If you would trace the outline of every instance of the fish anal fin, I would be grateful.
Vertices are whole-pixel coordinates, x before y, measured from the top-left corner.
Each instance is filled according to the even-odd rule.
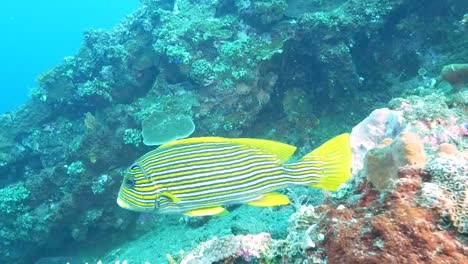
[[[289,204],[289,201],[288,197],[282,194],[274,192],[270,193],[265,194],[258,199],[250,202],[249,201],[248,205],[262,207],[268,207],[281,205],[285,205]]]
[[[207,216],[211,215],[220,216],[230,213],[227,210],[222,207],[218,206],[219,207],[213,207],[196,209],[189,211],[185,212],[184,214],[188,216]]]

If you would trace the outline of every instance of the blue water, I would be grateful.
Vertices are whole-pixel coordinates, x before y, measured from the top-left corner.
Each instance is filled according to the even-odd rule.
[[[53,0],[17,0],[15,1],[2,1],[0,13],[0,113],[12,110],[24,103],[28,96],[29,89],[35,86],[35,78],[41,73],[61,62],[64,57],[73,55],[81,45],[83,30],[97,28],[110,29],[115,25],[125,16],[137,8],[139,4],[139,0],[69,0],[65,1]]]

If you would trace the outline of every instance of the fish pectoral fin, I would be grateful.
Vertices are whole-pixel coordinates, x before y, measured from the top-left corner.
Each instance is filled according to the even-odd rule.
[[[188,211],[183,214],[190,216],[206,216],[210,215],[221,216],[229,213],[227,210],[220,206],[218,207],[213,207],[196,209],[189,211]]]
[[[181,200],[179,199],[172,194],[168,192],[162,192],[159,196],[159,197],[163,197],[170,200],[174,203],[178,202]]]
[[[274,192],[270,193],[265,194],[258,199],[250,202],[249,201],[248,205],[262,207],[268,207],[281,205],[285,205],[289,204],[289,201],[288,197],[282,194]]]

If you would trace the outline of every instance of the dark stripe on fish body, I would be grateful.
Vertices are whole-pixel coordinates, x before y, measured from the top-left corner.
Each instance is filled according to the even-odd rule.
[[[190,159],[192,160],[196,160],[200,163],[203,164],[207,164],[212,163],[213,156],[207,156],[206,157]],[[146,179],[146,177],[140,177],[136,178],[137,181],[140,180]],[[151,172],[148,172],[147,175],[149,174],[153,176],[158,176],[153,173],[152,175]],[[234,156],[231,158],[228,159],[235,159],[235,158],[234,154],[228,154]],[[163,171],[168,169],[166,168],[164,168],[162,169],[157,171]],[[246,153],[245,156],[251,155],[251,153]],[[222,157],[218,155],[214,157]],[[183,159],[182,161],[179,163],[183,163]],[[223,157],[226,155],[222,155]],[[164,177],[160,177],[158,178],[162,178]],[[244,156],[244,154],[241,155]]]
[[[196,188],[192,188],[187,192],[179,196],[183,200],[187,200],[200,199],[212,196],[223,195],[233,193],[238,193],[250,190],[254,190],[258,187],[270,182],[270,177],[280,177],[279,181],[280,180],[287,180],[282,171],[272,168],[271,170],[263,173],[258,172],[252,175],[254,178],[252,179],[250,178],[245,181],[247,184],[246,187],[240,188],[238,182],[234,182],[227,186],[222,186],[217,189],[208,189],[208,191],[199,190]],[[179,191],[173,191],[173,193],[179,193]],[[256,183],[259,179],[261,180]],[[219,190],[220,188],[224,191]],[[251,183],[250,186],[248,183]]]
[[[252,189],[248,189],[242,192],[233,192],[223,195],[209,196],[205,198],[198,198],[193,200],[181,199],[180,204],[191,204],[196,207],[204,206],[221,201],[228,202],[234,199],[245,202],[252,196],[256,195],[261,196],[262,194],[270,192],[293,184],[297,184],[296,181],[285,180],[284,178],[278,178],[280,179],[273,180],[269,182],[265,182],[256,186],[257,188]],[[311,183],[314,181],[307,180],[302,183]]]
[[[195,196],[189,193],[191,196],[182,198],[185,200],[191,199],[192,200],[196,200],[202,198],[211,197],[215,197],[220,195],[224,195],[238,192],[239,190],[237,186],[240,183],[250,182],[255,179],[264,177],[263,181],[268,181],[268,178],[265,178],[267,175],[272,176],[277,175],[281,175],[283,170],[279,169],[281,168],[268,166],[266,167],[272,170],[265,173],[258,173],[262,171],[257,169],[259,168],[254,168],[257,170],[253,170],[254,174],[250,176],[255,178],[248,178],[242,181],[235,181],[230,184],[224,184],[225,186],[219,186],[226,189],[226,185],[231,185],[231,187],[222,192],[214,193],[207,194]],[[153,193],[147,192],[143,192],[138,195],[143,197],[138,200],[147,200],[149,203],[155,200],[157,191]],[[185,188],[185,192],[183,188],[182,191],[175,191],[169,190],[173,194],[189,192],[200,192],[203,188]],[[258,186],[250,186],[252,187],[247,187],[242,190],[254,189]],[[261,186],[268,184],[268,182],[260,185]],[[240,198],[244,195],[242,194]],[[208,189],[210,188],[208,185]]]
[[[259,159],[251,160],[241,164],[236,164],[240,167],[228,167],[225,169],[219,170],[219,167],[214,166],[210,171],[199,173],[194,174],[189,177],[175,177],[164,180],[159,180],[152,183],[153,185],[160,184],[164,184],[164,188],[168,188],[169,191],[181,189],[186,189],[190,186],[198,183],[202,186],[211,184],[212,185],[216,183],[216,181],[221,181],[225,184],[237,180],[235,178],[246,174],[259,169],[266,168],[277,168],[276,164],[274,164],[274,161],[264,161],[264,157]],[[147,184],[144,184],[148,187],[140,188],[136,187],[135,189],[140,191],[149,190],[147,189],[151,183]],[[251,177],[247,175],[242,178]],[[228,174],[227,169],[231,169]],[[173,188],[175,187],[179,187],[181,188]]]
[[[252,162],[246,163],[238,167],[229,167],[218,170],[218,168],[212,168],[209,170],[197,171],[193,174],[182,177],[179,175],[175,175],[172,177],[167,179],[159,180],[157,182],[166,186],[170,186],[201,182],[212,180],[221,179],[229,181],[231,177],[242,175],[249,172],[254,171],[258,168],[270,167],[274,167],[272,163],[267,161],[261,162],[257,160],[253,160]]]
[[[180,188],[168,188],[168,191],[174,194],[183,194],[188,193],[189,197],[183,197],[186,195],[178,195],[184,200],[196,200],[204,198],[211,198],[228,194],[242,192],[242,195],[245,195],[245,192],[250,193],[260,187],[279,182],[284,181],[290,181],[291,179],[287,177],[273,181],[269,181],[268,176],[275,176],[283,174],[283,171],[275,164],[268,164],[270,165],[259,167],[254,167],[247,170],[240,171],[234,174],[222,175],[215,179],[223,179],[221,178],[229,179],[234,176],[255,172],[246,178],[241,178],[242,180],[231,181],[227,183],[222,183],[214,185],[213,180],[208,181],[204,184],[201,186],[187,187],[187,185],[179,185]],[[240,189],[238,185],[250,182],[252,182],[259,179],[262,178],[258,183],[252,184]],[[276,173],[271,172],[261,173],[254,173],[257,172],[261,172],[264,168],[269,169],[277,170]],[[296,179],[293,181],[297,184],[304,184],[304,182],[310,183],[312,180],[303,181]],[[151,202],[155,197],[152,192],[147,192],[145,194],[152,195],[148,197]],[[198,196],[194,194],[207,189],[210,189],[209,193],[202,192]],[[310,177],[310,169],[308,173],[303,175]],[[207,180],[200,180],[196,182],[202,182]],[[169,186],[177,186],[177,184],[172,184]],[[178,182],[174,182],[180,184],[183,180]],[[221,171],[214,171],[221,174]],[[224,191],[220,192],[221,187]],[[275,184],[275,188],[279,188]],[[169,187],[167,183],[165,186]],[[231,188],[225,189],[230,186]]]
[[[204,189],[206,188],[210,188],[205,186],[211,186],[211,188],[216,188],[216,187],[221,185],[226,186],[233,186],[253,180],[256,177],[261,177],[257,174],[261,174],[263,169],[270,169],[265,176],[276,171],[283,172],[277,168],[271,166],[271,164],[267,164],[263,166],[258,166],[251,168],[243,170],[238,171],[234,173],[229,173],[223,174],[223,172],[218,172],[219,176],[216,178],[207,178],[202,181],[192,182],[187,182],[183,184],[165,184],[171,192],[178,193],[185,193],[180,190],[195,189],[200,188]]]
[[[123,194],[126,198],[127,199],[140,206],[143,206],[143,208],[145,204],[150,205],[152,204],[152,201],[144,199],[140,199],[134,196],[129,194],[124,190]]]
[[[161,179],[167,178],[172,176],[165,172],[173,168],[169,165],[161,165],[153,164],[149,163],[152,164],[146,168],[147,174],[155,176],[159,176],[156,178]],[[192,159],[189,160],[198,161],[206,161],[201,164],[206,164],[213,163],[213,159],[214,160],[213,156],[208,153],[203,153],[205,154],[198,155]],[[233,157],[239,155],[239,153],[232,154],[230,153],[219,153],[222,155],[217,155],[218,157],[222,156],[226,156],[223,154],[227,154],[230,156],[232,155]],[[158,167],[157,171],[154,170],[156,169],[148,170],[148,168],[154,168],[155,166],[159,166]],[[188,158],[184,158],[185,161]]]
[[[166,167],[164,171],[156,172],[158,173],[149,172],[150,178],[156,180],[159,182],[164,182],[164,179],[172,178],[190,175],[194,175],[200,173],[214,171],[218,165],[220,169],[227,168],[238,166],[235,162],[235,160],[231,160],[229,164],[223,166],[222,162],[218,162],[214,160],[208,160],[204,163],[199,165],[192,166],[188,165],[182,168],[176,168]],[[242,155],[236,160],[247,160],[247,162],[252,163],[256,160],[264,160],[266,156],[265,155],[258,157],[260,156],[250,154],[246,156]]]
[[[183,149],[179,151],[169,151],[161,155],[161,152],[157,151],[159,149],[153,150],[153,154],[145,158],[137,161],[144,167],[147,167],[148,163],[159,164],[163,164],[169,162],[173,160],[180,160],[189,156],[203,156],[224,152],[230,152],[234,150],[241,149],[247,149],[246,147],[240,146],[232,146],[226,145],[224,146],[203,146],[195,148],[189,149]]]
[[[202,158],[196,158],[167,163],[168,164],[163,164],[164,166],[160,165],[152,164],[148,168],[148,172],[151,176],[155,176],[156,173],[164,171],[168,169],[189,168],[193,166],[204,165],[208,165],[212,164],[212,159],[217,159],[218,161],[231,162],[235,162],[237,159],[252,156],[253,151],[249,150],[243,150],[236,153],[231,153],[227,155],[209,156]]]
[[[147,153],[138,159],[137,162],[140,162],[147,159],[152,160],[155,156],[160,157],[166,157],[164,156],[180,153],[194,150],[198,149],[209,148],[213,149],[213,148],[217,149],[220,146],[225,146],[229,144],[223,143],[214,143],[212,144],[200,143],[198,144],[175,146],[164,149],[159,149],[159,148],[151,151]]]
[[[232,193],[240,193],[242,196],[244,192],[249,192],[252,190],[257,190],[261,187],[267,186],[270,184],[278,185],[276,183],[283,181],[292,184],[305,184],[312,183],[318,181],[310,179],[310,175],[305,175],[300,178],[296,177],[293,178],[286,176],[280,172],[281,173],[275,173],[267,172],[267,173],[256,175],[255,178],[244,182],[253,184],[249,185],[247,184],[244,188],[238,185],[224,191],[220,191],[219,189],[213,189],[214,193],[205,194],[207,192],[202,192],[201,194],[197,194],[198,189],[193,189],[188,194],[184,194],[178,195],[182,201],[186,200],[191,199],[195,200],[217,195],[219,196]],[[277,186],[273,188],[278,188]]]
[[[260,197],[262,194],[270,192],[289,185],[292,182],[280,177],[279,179],[273,180],[259,184],[254,188],[243,190],[241,193],[237,190],[223,193],[216,193],[216,195],[202,197],[199,196],[193,199],[189,198],[180,199],[179,203],[181,205],[188,205],[196,207],[211,205],[218,203],[229,203],[233,200],[237,200],[242,202],[246,202],[250,200],[254,196]]]

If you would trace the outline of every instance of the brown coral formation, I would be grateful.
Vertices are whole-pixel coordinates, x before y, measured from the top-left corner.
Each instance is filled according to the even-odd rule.
[[[376,199],[368,203],[366,207],[360,207],[341,210],[328,208],[327,218],[331,221],[324,221],[320,224],[321,230],[325,231],[326,241],[319,247],[324,247],[328,258],[328,263],[468,263],[468,258],[466,254],[468,247],[462,244],[457,240],[452,232],[438,229],[436,224],[437,218],[432,212],[421,207],[417,200],[417,194],[425,177],[423,172],[419,167],[411,166],[399,171],[399,179],[395,184],[395,189],[388,193],[384,200]]]
[[[427,159],[422,142],[417,134],[410,132],[403,132],[393,141],[386,140],[378,147],[368,152],[364,166],[367,177],[376,189],[381,191],[388,187],[391,182],[398,178],[398,168],[408,165],[424,165]]]
[[[464,85],[468,84],[468,64],[451,64],[444,67],[443,68],[440,75],[446,81],[452,85],[452,87],[457,89]]]

